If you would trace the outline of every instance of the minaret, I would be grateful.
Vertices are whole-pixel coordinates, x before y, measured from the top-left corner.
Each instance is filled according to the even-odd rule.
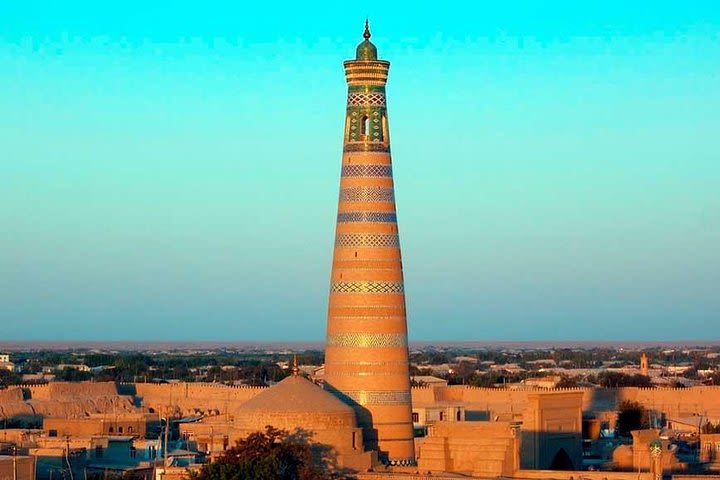
[[[649,372],[648,358],[645,352],[643,352],[640,359],[640,374],[644,376],[648,376]]]
[[[325,381],[328,388],[355,408],[367,448],[378,451],[381,460],[392,465],[411,465],[415,464],[408,356],[407,330],[402,265],[396,217],[385,91],[389,62],[378,59],[376,47],[370,42],[370,31],[366,20],[364,40],[357,48],[355,59],[344,62],[348,91],[338,211],[328,310]]]

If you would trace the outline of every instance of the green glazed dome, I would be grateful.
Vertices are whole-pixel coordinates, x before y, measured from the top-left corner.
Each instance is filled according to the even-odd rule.
[[[364,41],[359,44],[356,50],[356,60],[361,60],[368,61],[377,60],[378,56],[376,46],[369,40],[371,36],[369,29],[369,23],[367,19],[365,25],[365,30],[363,35]]]

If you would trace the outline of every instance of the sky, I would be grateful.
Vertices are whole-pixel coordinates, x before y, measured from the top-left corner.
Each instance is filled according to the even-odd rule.
[[[321,340],[324,336],[338,190],[346,89],[341,61],[352,57],[368,15],[380,57],[391,61],[388,108],[411,340],[649,340],[716,339],[720,313],[720,9],[716,1],[629,1],[384,2],[102,2],[0,1],[0,340]]]

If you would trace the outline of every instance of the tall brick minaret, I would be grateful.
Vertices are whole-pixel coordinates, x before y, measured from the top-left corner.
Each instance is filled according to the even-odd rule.
[[[376,47],[370,42],[370,32],[366,21],[364,40],[357,48],[355,59],[344,62],[348,91],[337,222],[328,312],[325,374],[325,381],[328,388],[355,408],[359,423],[363,427],[366,447],[378,451],[380,459],[389,464],[410,465],[415,464],[409,374],[407,332],[403,276],[394,194],[385,89],[390,62],[378,60]]]

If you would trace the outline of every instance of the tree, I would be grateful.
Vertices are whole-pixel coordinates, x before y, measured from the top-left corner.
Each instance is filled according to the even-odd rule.
[[[702,433],[707,434],[716,434],[720,433],[720,422],[714,424],[711,422],[706,422],[702,427]]]
[[[619,436],[629,436],[631,431],[649,428],[649,416],[647,411],[640,403],[626,400],[619,404],[616,426],[616,431]]]
[[[641,375],[629,375],[618,372],[608,371],[604,371],[597,374],[596,383],[601,386],[607,388],[634,387],[649,388],[653,386],[651,379],[649,377]]]
[[[0,369],[0,388],[10,385],[17,384],[21,383],[21,376],[13,372],[4,369]]]
[[[286,431],[267,426],[266,431],[253,433],[223,453],[219,459],[203,466],[199,472],[191,472],[191,480],[325,480],[333,478],[328,469],[330,460],[320,451],[319,459],[308,440],[308,435],[301,432],[291,434]]]
[[[580,386],[580,380],[576,377],[570,377],[566,375],[562,375],[560,379],[556,385],[556,388],[575,388]]]

